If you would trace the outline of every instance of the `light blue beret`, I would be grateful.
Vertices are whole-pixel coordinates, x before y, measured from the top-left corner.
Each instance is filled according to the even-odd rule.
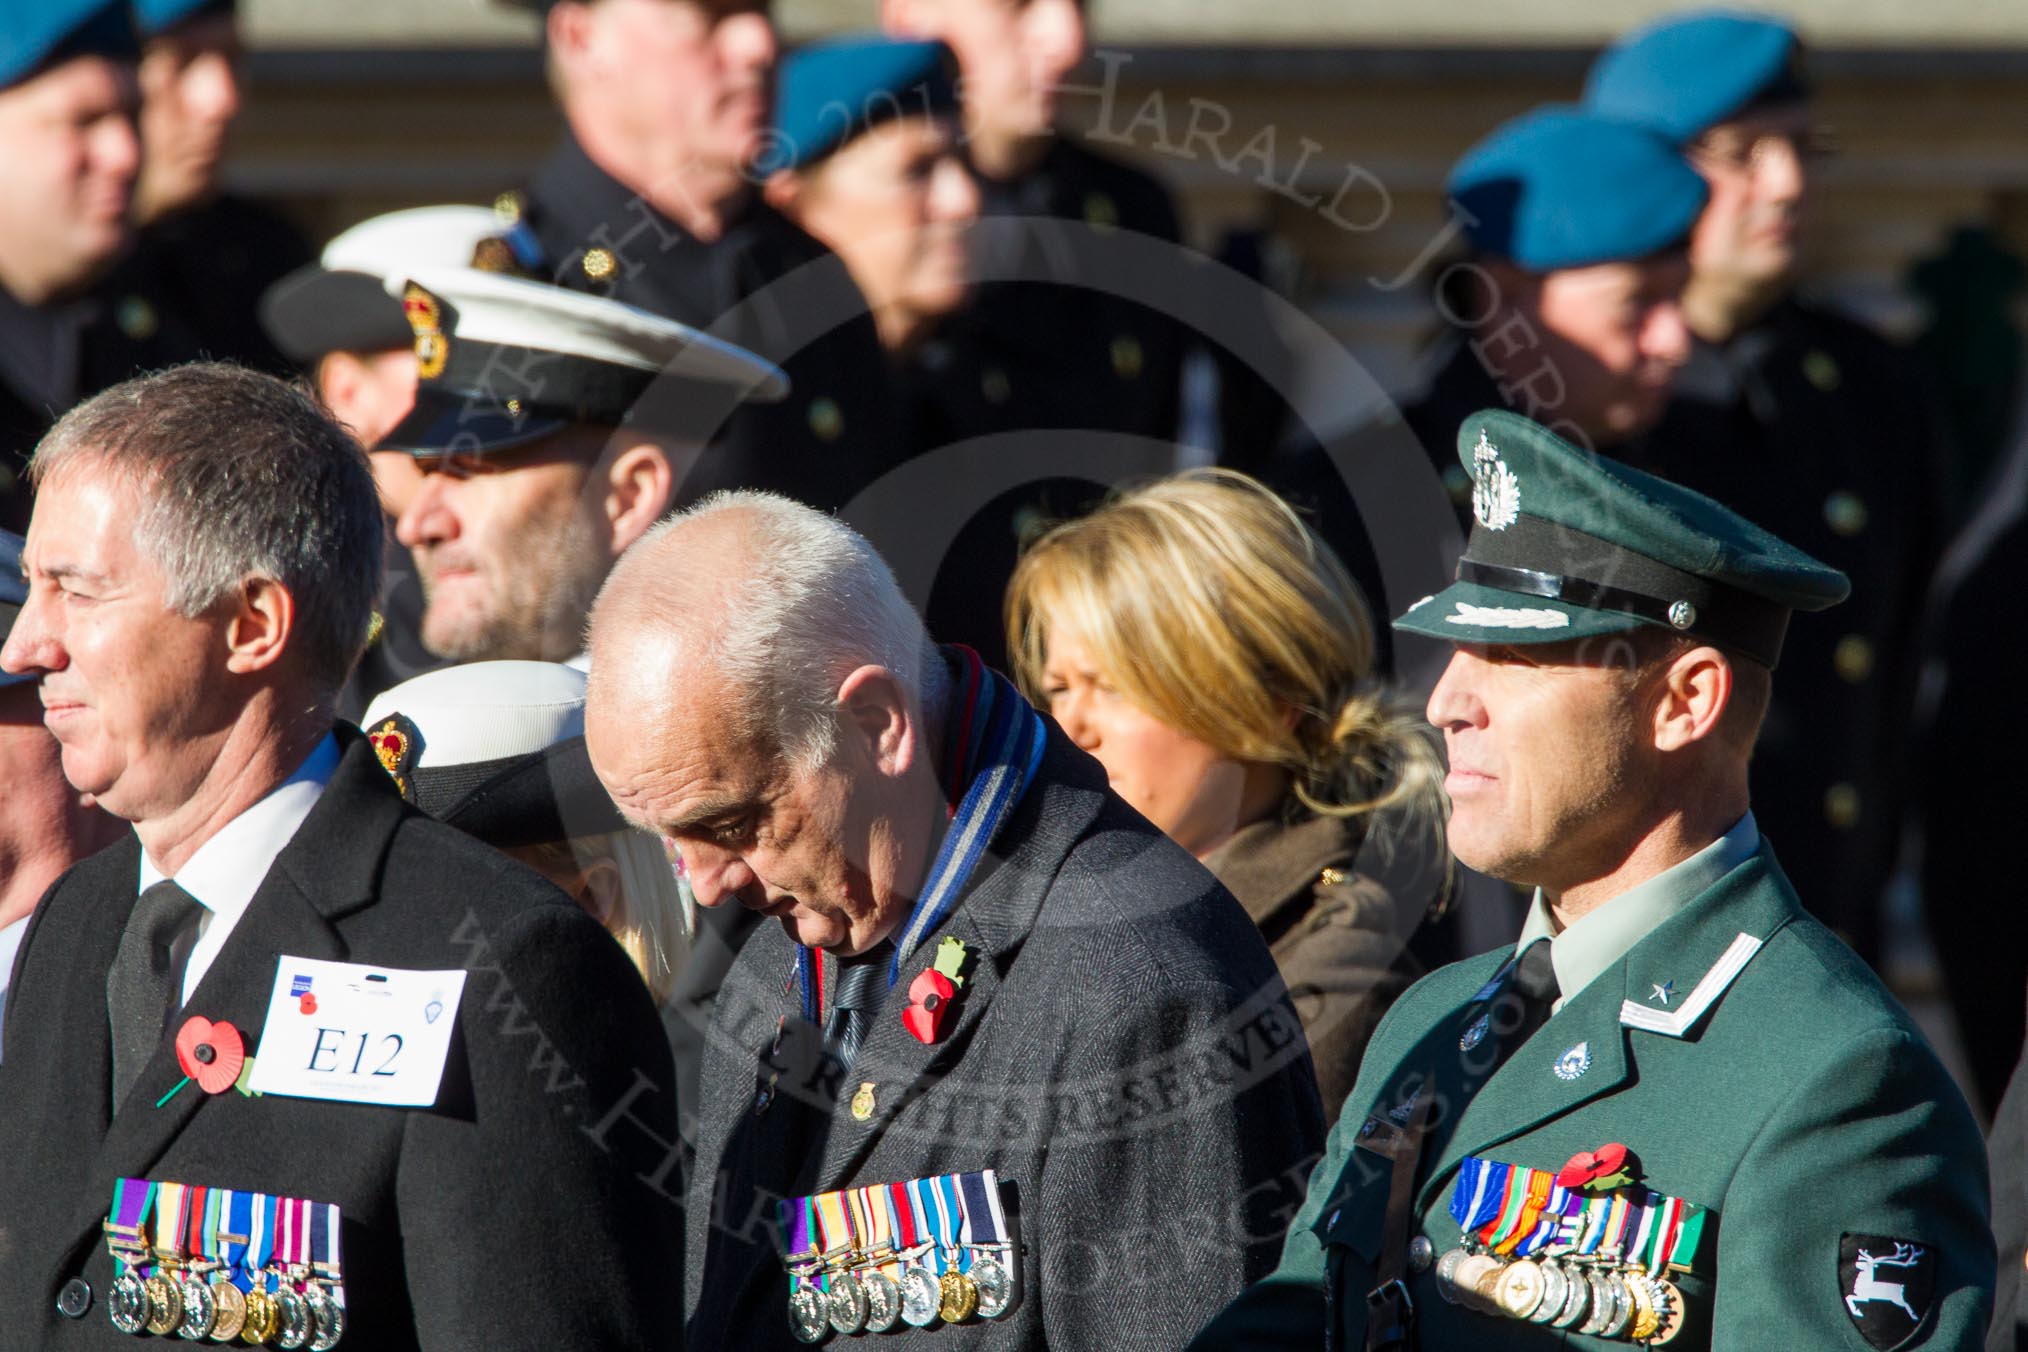
[[[785,59],[778,72],[773,135],[757,166],[764,173],[808,166],[869,129],[898,116],[940,115],[956,109],[955,61],[948,47],[938,41],[899,40],[879,35],[854,35],[807,44]]]
[[[1794,29],[1768,16],[1730,11],[1702,11],[1671,17],[1632,32],[1608,49],[1594,64],[1587,79],[1584,104],[1593,113],[1647,125],[1681,145],[1761,100],[1803,98],[1808,92],[1796,69],[1800,43]]]
[[[1685,241],[1709,194],[1705,181],[1670,142],[1640,126],[1596,116],[1570,106],[1549,106],[1508,121],[1467,152],[1452,171],[1446,188],[1465,221],[1466,234],[1480,253],[1506,259],[1535,272],[1638,259]]]

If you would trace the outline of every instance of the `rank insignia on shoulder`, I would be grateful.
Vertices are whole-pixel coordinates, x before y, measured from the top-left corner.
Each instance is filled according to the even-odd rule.
[[[420,730],[409,718],[397,712],[391,714],[367,733],[367,737],[383,767],[391,777],[402,796],[413,805],[416,801],[410,774],[422,752],[424,743]]]
[[[1838,1280],[1847,1314],[1871,1347],[1884,1350],[1902,1343],[1924,1323],[1934,1303],[1936,1268],[1933,1247],[1894,1237],[1846,1232],[1841,1236],[1838,1259]]]

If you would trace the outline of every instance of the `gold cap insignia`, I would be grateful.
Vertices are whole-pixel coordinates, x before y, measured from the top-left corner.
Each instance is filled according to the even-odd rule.
[[[413,804],[417,802],[410,775],[423,749],[423,738],[417,726],[405,715],[396,712],[384,719],[366,735],[380,762],[392,779],[405,800]]]
[[[405,288],[403,299],[404,314],[415,336],[414,349],[418,364],[418,378],[426,380],[435,379],[443,373],[448,360],[450,343],[441,326],[441,310],[437,297],[411,281]]]

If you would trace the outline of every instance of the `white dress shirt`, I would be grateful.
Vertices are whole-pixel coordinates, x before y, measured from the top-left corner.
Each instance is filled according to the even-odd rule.
[[[188,859],[173,879],[203,907],[196,938],[183,970],[180,999],[186,1003],[227,941],[277,857],[307,818],[336,769],[341,755],[335,736],[328,733],[287,780],[223,826]],[[140,892],[166,877],[143,849],[139,872]]]

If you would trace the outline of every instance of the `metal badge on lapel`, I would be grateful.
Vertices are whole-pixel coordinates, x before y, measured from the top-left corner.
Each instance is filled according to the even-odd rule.
[[[1567,1082],[1577,1080],[1589,1070],[1592,1061],[1588,1041],[1572,1046],[1559,1056],[1554,1065],[1554,1072],[1558,1078]]]

